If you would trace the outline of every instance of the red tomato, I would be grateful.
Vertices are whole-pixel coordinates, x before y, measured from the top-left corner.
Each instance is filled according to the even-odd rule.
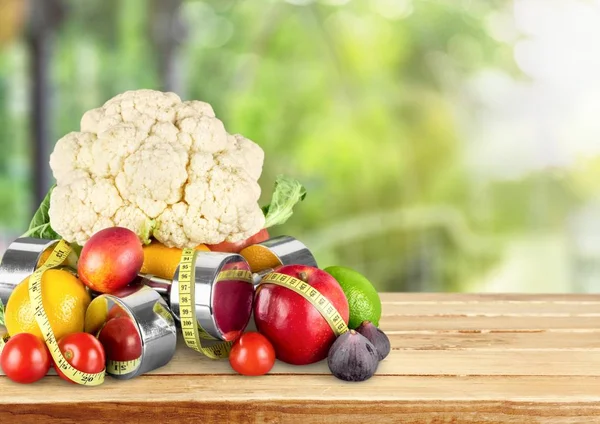
[[[262,242],[268,240],[270,236],[267,229],[263,229],[254,235],[244,240],[236,242],[223,242],[218,244],[212,245],[206,245],[211,251],[222,252],[235,253],[239,253],[243,249],[248,246]]]
[[[257,332],[249,332],[242,335],[233,345],[230,353],[229,360],[232,367],[235,371],[243,375],[252,376],[264,375],[271,370],[275,362],[275,351],[269,340],[264,336]]]
[[[63,337],[58,343],[60,349],[68,363],[78,370],[87,373],[100,373],[105,367],[105,357],[104,350],[100,342],[93,336],[87,333],[75,333]],[[62,373],[58,366],[55,366],[58,375],[65,380],[71,382],[71,380]]]
[[[142,346],[141,339],[136,326],[132,319],[128,316],[119,316],[108,321],[99,334],[98,339],[103,346],[108,360],[119,361],[128,361],[138,359],[142,354]]]
[[[28,333],[20,333],[10,338],[3,349],[0,359],[0,363],[3,370],[7,377],[18,383],[32,383],[41,379],[48,372],[51,362],[51,357],[46,344],[33,335]]]

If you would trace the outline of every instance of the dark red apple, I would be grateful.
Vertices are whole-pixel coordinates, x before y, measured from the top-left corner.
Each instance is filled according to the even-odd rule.
[[[82,250],[78,264],[78,274],[81,281],[93,291],[104,293],[115,292],[132,282],[137,276],[143,264],[144,254],[141,243],[137,235],[128,229],[120,227],[112,227],[100,231],[93,235],[85,244]]]
[[[109,320],[102,329],[98,335],[98,339],[103,346],[108,360],[117,361],[129,361],[137,359],[142,356],[142,342],[135,324],[129,316],[119,316]]]
[[[255,297],[254,316],[258,331],[271,341],[275,349],[277,358],[285,362],[296,365],[303,365],[317,362],[326,358],[329,350],[336,338],[330,326],[317,309],[307,300],[299,294],[288,288],[268,283],[264,283],[259,286]],[[348,302],[342,289],[337,281],[330,275],[324,271],[317,268],[304,265],[288,265],[277,269],[278,273],[289,275],[304,281],[313,287],[329,300],[341,315],[347,324],[349,319],[349,309]]]
[[[211,251],[233,253],[239,253],[243,249],[248,246],[262,242],[268,240],[270,237],[267,229],[263,229],[254,235],[244,240],[236,242],[223,242],[218,244],[212,245],[206,245]]]
[[[107,322],[113,319],[114,318],[118,318],[124,316],[128,317],[127,313],[120,305],[116,304],[111,307],[111,308],[108,313],[106,320]]]

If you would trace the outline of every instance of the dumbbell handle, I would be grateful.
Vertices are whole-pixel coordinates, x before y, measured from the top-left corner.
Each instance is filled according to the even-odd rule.
[[[172,280],[162,278],[152,275],[139,274],[144,280],[145,285],[153,289],[164,297],[168,297],[170,293],[171,287],[173,283]]]
[[[170,293],[171,288],[173,281],[152,275],[140,274],[138,275],[145,279],[144,284],[153,289],[164,297],[168,297]],[[260,282],[265,275],[273,271],[274,269],[270,268],[252,274],[252,281],[255,288]]]

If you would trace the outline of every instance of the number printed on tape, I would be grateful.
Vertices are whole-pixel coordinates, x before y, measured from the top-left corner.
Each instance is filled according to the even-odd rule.
[[[221,271],[217,276],[217,281],[225,281],[229,280],[244,281],[252,284],[252,274],[250,271],[241,269],[233,269],[231,270]]]
[[[60,265],[66,260],[71,251],[70,246],[62,239],[56,246],[44,264],[33,273],[29,279],[29,283],[28,287],[31,303],[34,310],[34,317],[39,327],[53,359],[64,375],[75,383],[83,385],[94,386],[102,384],[104,380],[105,371],[98,373],[84,373],[71,366],[61,352],[53,332],[47,315],[43,307],[41,287],[41,280],[45,271]]]
[[[111,374],[120,375],[124,375],[129,374],[133,372],[138,368],[141,363],[141,358],[136,358],[138,359],[127,361],[113,361],[109,360],[107,363],[107,371]]]
[[[215,344],[216,339],[208,334],[205,330],[198,325],[195,310],[195,294],[193,289],[195,277],[194,261],[197,253],[194,249],[184,249],[182,255],[179,267],[180,271],[178,280],[180,313],[182,332],[186,345],[212,359],[220,359],[228,357],[232,343],[230,342],[219,342]],[[208,340],[203,346],[201,339]],[[251,273],[249,277],[251,282]]]

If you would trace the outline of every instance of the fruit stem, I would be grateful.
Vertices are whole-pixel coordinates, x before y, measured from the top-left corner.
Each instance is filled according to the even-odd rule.
[[[308,276],[306,272],[302,271],[298,273],[299,279],[303,281],[304,282],[308,282]]]

